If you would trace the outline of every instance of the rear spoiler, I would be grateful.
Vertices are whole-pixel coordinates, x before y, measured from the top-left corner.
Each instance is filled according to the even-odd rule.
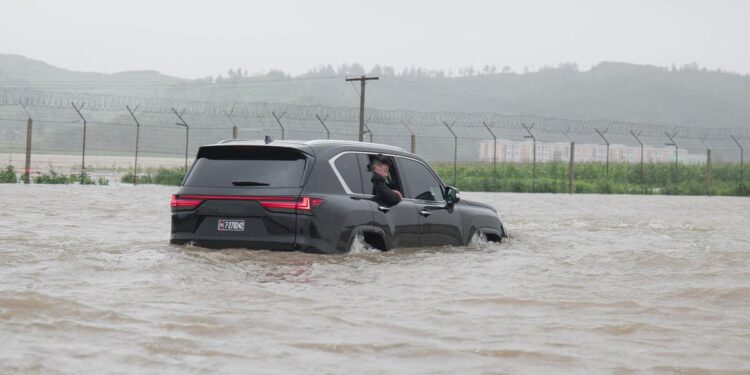
[[[218,145],[201,146],[198,151],[196,159],[203,158],[225,158],[230,159],[239,156],[252,156],[264,158],[282,157],[291,158],[295,156],[314,157],[311,148],[307,149],[300,147],[293,147],[274,145],[265,145],[261,144],[255,145],[234,145],[222,144]]]

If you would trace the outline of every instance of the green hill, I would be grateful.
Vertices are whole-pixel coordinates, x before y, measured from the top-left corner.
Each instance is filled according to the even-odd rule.
[[[249,76],[240,68],[232,69],[225,75],[195,80],[188,80],[167,76],[154,71],[125,72],[112,74],[74,72],[20,56],[0,54],[0,85],[28,87],[56,91],[81,91],[105,94],[236,102],[277,102],[354,107],[358,106],[357,88],[344,81],[343,77],[367,74],[380,76],[380,81],[369,81],[367,89],[368,106],[383,109],[405,109],[423,111],[445,111],[523,113],[579,119],[607,119],[638,122],[665,123],[704,127],[747,127],[750,122],[750,76],[702,69],[695,64],[669,68],[609,62],[603,62],[583,72],[573,64],[563,64],[531,72],[519,73],[487,66],[480,70],[466,68],[457,73],[414,68],[397,71],[390,67],[376,66],[366,71],[361,65],[321,66],[295,77],[279,71],[272,71],[264,75]]]

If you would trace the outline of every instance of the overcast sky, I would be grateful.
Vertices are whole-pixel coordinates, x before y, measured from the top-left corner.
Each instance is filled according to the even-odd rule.
[[[226,73],[228,69],[240,66],[252,73],[277,68],[298,75],[319,64],[361,63],[368,68],[375,64],[392,65],[398,69],[410,66],[457,70],[463,66],[507,65],[519,72],[564,62],[576,62],[583,70],[601,61],[617,61],[666,66],[696,62],[702,66],[750,74],[750,21],[750,1],[640,0],[517,0],[510,1],[304,0],[244,1],[216,0],[114,0],[0,0],[0,53],[19,54],[72,70],[111,72],[147,69],[181,77],[192,78]]]

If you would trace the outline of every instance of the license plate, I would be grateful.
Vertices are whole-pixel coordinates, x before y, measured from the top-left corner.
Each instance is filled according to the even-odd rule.
[[[235,220],[220,219],[218,222],[218,231],[245,231],[245,220]]]

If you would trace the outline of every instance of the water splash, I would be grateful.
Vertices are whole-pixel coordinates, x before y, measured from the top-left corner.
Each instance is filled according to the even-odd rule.
[[[467,247],[470,249],[475,249],[479,250],[488,248],[491,244],[484,233],[477,231],[472,237]]]
[[[379,253],[380,251],[379,249],[375,248],[366,242],[363,233],[358,233],[353,240],[350,249],[349,254],[360,254]]]

